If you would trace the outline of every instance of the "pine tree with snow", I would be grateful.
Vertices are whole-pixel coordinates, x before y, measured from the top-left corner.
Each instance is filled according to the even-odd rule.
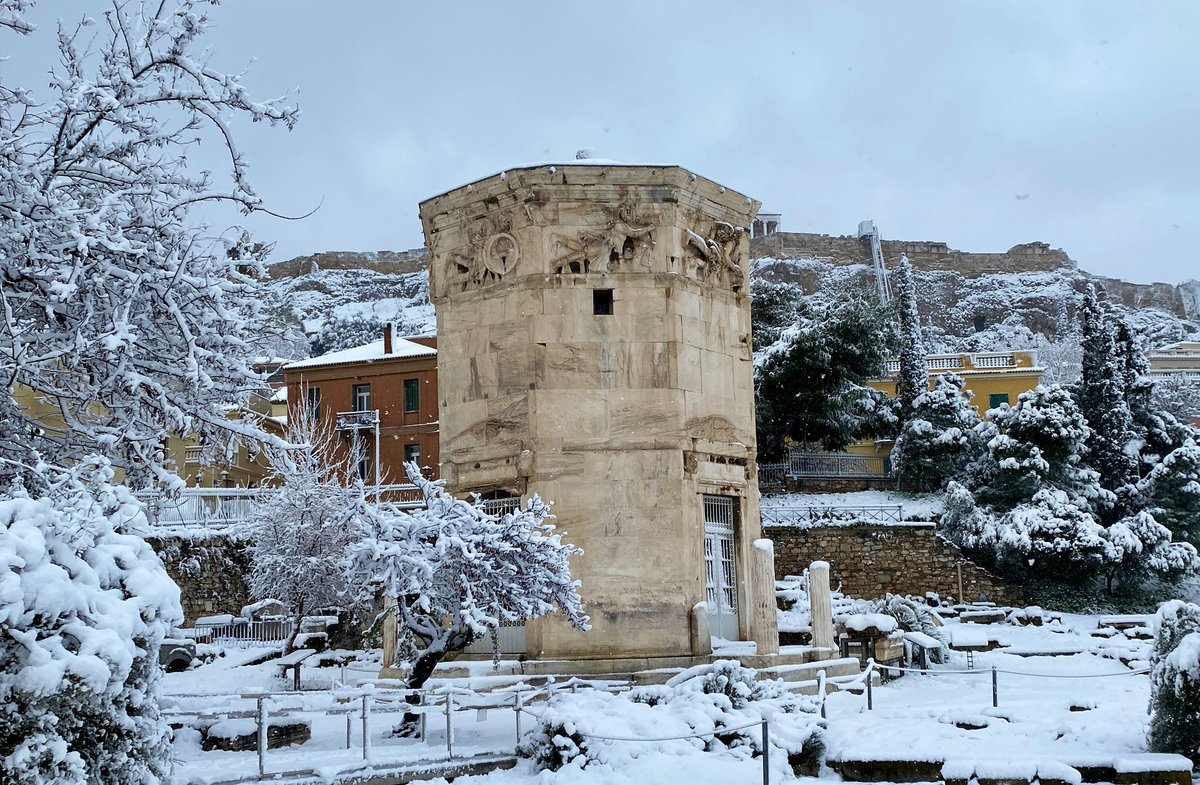
[[[1151,662],[1151,688],[1148,746],[1152,752],[1183,754],[1200,764],[1200,606],[1173,599],[1158,610],[1155,621],[1155,639]]]
[[[1107,544],[1105,556],[1106,589],[1112,595],[1114,579],[1134,586],[1151,574],[1170,580],[1192,574],[1200,567],[1200,559],[1194,546],[1189,543],[1172,541],[1172,532],[1156,520],[1150,512],[1143,510],[1118,521],[1105,528],[1102,535]]]
[[[896,386],[901,422],[905,422],[911,417],[916,398],[928,389],[928,374],[917,306],[916,287],[913,269],[907,257],[902,256],[896,272],[900,355],[899,360],[900,368]]]
[[[1007,573],[1029,578],[1046,578],[1059,582],[1081,582],[1092,577],[1103,569],[1108,551],[1103,529],[1091,513],[1081,506],[1080,499],[1058,489],[1046,488],[1035,493],[1030,502],[1019,505],[1000,517],[991,533],[992,540],[989,544],[996,552],[998,562]]]
[[[112,485],[113,471],[105,460],[80,463],[68,471],[41,467],[48,481],[37,499],[17,487],[0,499],[0,699],[0,783],[143,785],[170,781],[170,731],[158,711],[159,644],[182,619],[178,590],[158,557],[142,538],[124,531],[146,525],[142,506],[124,487]]]
[[[1131,497],[1137,480],[1136,436],[1125,390],[1126,364],[1118,350],[1115,331],[1097,298],[1094,286],[1089,283],[1080,309],[1082,368],[1076,396],[1080,409],[1090,428],[1088,444],[1090,462],[1099,473],[1101,486],[1113,494],[1113,504],[1102,507],[1099,511],[1105,522],[1112,522],[1131,510]]]
[[[418,690],[445,657],[498,630],[502,624],[525,622],[559,611],[576,630],[590,629],[578,591],[580,583],[571,579],[569,560],[583,551],[562,541],[560,533],[555,533],[549,506],[535,494],[522,509],[500,515],[490,514],[480,505],[453,498],[439,483],[425,479],[415,462],[404,466],[410,481],[421,489],[427,507],[409,512],[393,510],[384,505],[362,510],[360,527],[347,550],[345,583],[357,592],[357,600],[365,606],[374,602],[377,593],[395,601],[395,623],[419,642],[422,647],[411,664],[405,686]]]
[[[981,503],[1002,513],[1031,501],[1038,492],[1046,489],[1063,491],[1083,510],[1094,504],[1108,504],[1111,497],[1100,488],[1098,474],[1087,465],[1090,430],[1072,395],[1067,389],[1057,385],[1039,385],[1035,390],[1020,394],[1016,405],[994,411],[992,421],[979,426],[987,449],[970,474],[970,485]]]
[[[897,482],[903,490],[927,492],[939,490],[977,460],[985,449],[979,428],[980,420],[977,410],[971,405],[972,393],[965,389],[962,378],[952,373],[938,375],[934,390],[922,392],[914,399],[911,416],[904,424],[894,446],[891,457]]]
[[[777,342],[758,354],[755,382],[758,447],[761,460],[782,460],[790,442],[830,450],[841,450],[857,439],[886,434],[894,436],[895,422],[892,406],[886,396],[868,387],[865,380],[882,376],[893,337],[882,309],[860,300],[851,300],[829,310],[817,309],[798,318],[796,323],[784,330]]]
[[[241,532],[247,542],[251,563],[248,586],[254,600],[276,599],[282,603],[292,617],[293,629],[283,651],[290,654],[306,617],[342,602],[345,592],[341,562],[356,530],[355,514],[367,504],[357,472],[359,456],[352,451],[340,451],[328,421],[318,419],[306,406],[307,396],[302,394],[300,405],[290,410],[288,440],[299,447],[268,446],[266,454],[274,471],[249,513]]]
[[[1164,457],[1139,484],[1139,496],[1149,503],[1157,520],[1166,526],[1177,539],[1200,546],[1200,444],[1189,438],[1184,444]]]

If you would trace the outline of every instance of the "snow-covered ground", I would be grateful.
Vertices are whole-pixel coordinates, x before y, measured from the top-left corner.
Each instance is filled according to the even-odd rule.
[[[1149,678],[1133,671],[1144,667],[1149,645],[1147,641],[1096,636],[1098,616],[1066,616],[1042,626],[947,624],[947,633],[961,628],[995,640],[999,648],[974,655],[974,667],[984,673],[949,673],[966,667],[966,654],[955,652],[935,675],[907,675],[874,689],[874,711],[867,711],[864,694],[836,693],[828,698],[825,737],[829,756],[896,756],[908,759],[973,760],[978,763],[1001,760],[1085,762],[1143,751]],[[455,780],[492,785],[533,782],[569,785],[687,781],[691,785],[761,781],[761,759],[751,757],[748,748],[704,752],[703,743],[593,741],[598,760],[552,772],[535,772],[532,762],[522,759],[514,770]],[[340,707],[329,683],[347,674],[335,668],[305,669],[306,692],[273,699],[276,708],[303,707],[313,719],[313,739],[301,746],[268,752],[268,772],[315,768],[327,776],[362,763],[361,718],[352,715],[350,748],[346,747],[346,717],[310,712]],[[172,710],[237,711],[253,704],[230,693],[285,688],[273,664],[239,666],[261,652],[236,649],[214,662],[164,679]],[[581,691],[577,696],[565,691],[547,702],[532,703],[530,710],[572,716],[576,731],[645,738],[657,730],[646,722],[646,705]],[[493,697],[497,709],[456,711],[453,719],[455,755],[512,751],[515,742],[514,695],[508,690]],[[202,752],[197,731],[185,730],[177,734],[178,783],[207,783],[258,772],[255,753]],[[386,738],[384,732],[399,714],[371,716],[369,759],[376,762],[445,758],[445,715],[439,707],[430,718],[428,742]],[[658,729],[696,727],[712,720],[684,712]],[[495,681],[477,677],[458,684],[482,691],[495,685]],[[991,667],[998,668],[998,708],[992,708]],[[771,781],[791,778],[779,758]],[[373,701],[378,707],[387,699],[387,689],[375,688]],[[360,663],[354,674],[370,677],[370,663]],[[357,708],[361,693],[344,693]],[[525,716],[525,731],[536,722]]]

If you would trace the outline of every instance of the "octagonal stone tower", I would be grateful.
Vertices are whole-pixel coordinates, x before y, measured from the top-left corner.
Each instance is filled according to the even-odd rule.
[[[553,617],[526,626],[526,650],[531,657],[560,659],[674,657],[706,654],[712,649],[698,603],[706,603],[712,635],[760,642],[760,654],[777,646],[772,575],[755,561],[765,552],[751,547],[759,532],[748,266],[748,227],[760,203],[678,167],[588,163],[516,168],[428,199],[419,208],[430,259],[430,288],[437,315],[442,476],[454,492],[522,496],[535,492],[554,503],[559,529],[586,552],[571,563],[594,629],[582,634]]]

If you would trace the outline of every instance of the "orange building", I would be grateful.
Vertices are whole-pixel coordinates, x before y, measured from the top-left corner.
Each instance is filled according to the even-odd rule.
[[[439,454],[437,364],[436,337],[395,337],[389,324],[382,340],[288,364],[283,368],[290,418],[307,409],[309,416],[325,418],[340,436],[347,449],[357,440],[364,457],[358,471],[365,481],[394,484],[406,482],[401,463],[415,460],[433,476],[438,476]]]

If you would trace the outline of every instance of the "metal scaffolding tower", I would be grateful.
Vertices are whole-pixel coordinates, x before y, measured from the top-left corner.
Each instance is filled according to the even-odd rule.
[[[876,281],[878,295],[882,304],[887,304],[892,300],[892,295],[889,277],[887,273],[878,230],[872,220],[860,221],[857,236],[860,240],[865,237],[870,240],[873,267]]]

